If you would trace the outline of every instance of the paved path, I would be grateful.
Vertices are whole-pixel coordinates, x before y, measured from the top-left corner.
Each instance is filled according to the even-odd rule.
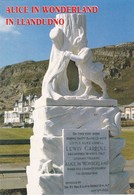
[[[125,169],[128,173],[130,178],[129,179],[129,183],[134,183],[134,160],[127,160],[126,163]]]
[[[123,127],[122,126],[121,131],[126,131],[124,132],[130,131],[134,131],[134,126],[130,127]]]
[[[0,167],[0,189],[19,189],[26,188],[27,181],[26,170],[26,165],[5,164],[1,164]]]

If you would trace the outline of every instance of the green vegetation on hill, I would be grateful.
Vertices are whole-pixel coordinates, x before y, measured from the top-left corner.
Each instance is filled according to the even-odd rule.
[[[110,78],[106,79],[106,81],[108,88],[108,92],[109,96],[115,98],[113,99],[117,99],[120,105],[126,105],[130,103],[134,102],[134,76],[133,78],[134,67],[131,67],[126,70],[127,69],[125,69],[121,71],[121,77],[118,79],[114,79]]]
[[[22,92],[26,95],[32,94],[36,94],[39,96],[40,96],[41,90],[41,85],[43,77],[48,67],[48,60],[44,61],[37,62],[31,61],[30,61],[17,64],[9,66],[6,66],[0,74],[0,82],[2,90],[1,89],[0,104],[0,110],[7,110],[12,109],[13,105],[15,102],[15,100],[19,99],[20,95]]]
[[[94,57],[94,61],[99,61],[105,65],[105,69],[104,70],[106,74],[106,80],[109,96],[115,99],[117,99],[120,105],[124,105],[129,104],[134,101],[134,79],[133,75],[134,69],[134,43],[125,43],[123,44],[93,49]]]

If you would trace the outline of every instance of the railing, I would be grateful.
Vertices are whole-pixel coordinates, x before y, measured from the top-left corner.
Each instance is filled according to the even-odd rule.
[[[19,189],[26,188],[27,181],[26,172],[26,168],[24,167],[13,167],[10,164],[8,168],[3,168],[2,163],[0,166],[0,190],[9,189]],[[23,140],[18,139],[20,140],[0,140],[0,145],[25,145],[30,144],[30,140],[28,139]],[[0,158],[12,158],[25,157],[29,157],[29,154],[0,154]]]
[[[125,121],[121,121],[121,126],[123,127],[127,127],[134,126],[134,120],[127,120]]]
[[[21,145],[30,144],[30,140],[28,139],[22,139],[24,140],[20,139],[16,139],[18,140],[0,140],[0,145]]]

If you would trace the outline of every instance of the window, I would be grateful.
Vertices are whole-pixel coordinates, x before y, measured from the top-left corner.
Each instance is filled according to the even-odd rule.
[[[131,118],[130,117],[128,113],[127,115],[127,119]]]
[[[127,111],[131,111],[129,110],[131,109],[126,107],[125,110]]]
[[[27,114],[26,113],[25,118],[29,118],[29,114]]]
[[[24,107],[23,110],[25,113],[27,111],[27,107]]]

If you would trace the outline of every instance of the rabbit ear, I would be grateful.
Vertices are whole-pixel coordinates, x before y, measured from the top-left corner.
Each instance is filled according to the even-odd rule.
[[[78,31],[79,31],[79,36],[82,37],[84,36],[84,31],[83,27],[80,27]]]
[[[84,35],[84,30],[81,26],[78,30],[78,34],[80,34],[74,39],[73,44],[74,45],[80,42],[82,39]]]
[[[75,38],[73,42],[73,45],[76,45],[80,40],[80,36],[79,36]]]

